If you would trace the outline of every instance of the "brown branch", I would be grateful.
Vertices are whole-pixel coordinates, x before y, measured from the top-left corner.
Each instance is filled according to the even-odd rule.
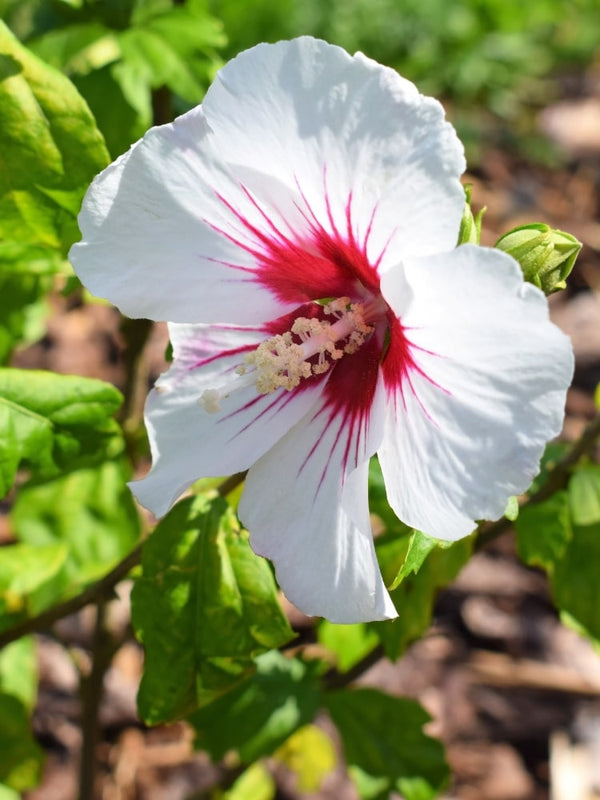
[[[96,753],[101,734],[99,714],[104,687],[104,677],[120,644],[112,635],[106,623],[106,599],[101,599],[96,608],[96,620],[92,648],[92,664],[89,674],[81,674],[80,680],[82,744],[80,757],[79,780],[79,800],[93,800],[96,795],[95,786],[98,763]]]
[[[225,497],[246,479],[247,471],[245,471],[233,475],[224,480],[216,489],[221,497]]]
[[[123,390],[124,400],[119,415],[125,434],[131,434],[135,432],[140,424],[142,419],[144,399],[148,389],[148,366],[143,357],[144,350],[153,327],[153,323],[146,319],[135,319],[123,318],[121,326],[121,333],[125,341],[125,347],[123,358],[126,380]]]

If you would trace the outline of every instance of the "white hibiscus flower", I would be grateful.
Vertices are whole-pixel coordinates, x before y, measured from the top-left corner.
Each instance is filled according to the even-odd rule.
[[[247,50],[221,69],[203,104],[169,124],[154,129],[93,181],[79,216],[83,239],[70,251],[75,270],[91,291],[114,302],[128,315],[169,321],[175,359],[148,399],[146,417],[154,464],[147,477],[131,486],[142,504],[161,516],[197,478],[249,470],[239,510],[255,551],[273,560],[283,592],[303,611],[344,623],[396,616],[377,564],[369,520],[367,477],[369,458],[378,453],[391,507],[406,524],[449,541],[471,533],[476,519],[500,517],[509,496],[526,490],[536,473],[545,442],[561,430],[565,394],[573,369],[570,343],[549,320],[545,296],[523,280],[518,264],[503,252],[469,245],[455,247],[465,197],[459,178],[465,167],[462,147],[441,106],[390,69],[310,37]]]

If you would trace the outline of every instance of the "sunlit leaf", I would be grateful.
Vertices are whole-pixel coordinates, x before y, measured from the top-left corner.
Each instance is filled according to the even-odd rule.
[[[0,218],[0,293],[3,313],[0,317],[0,363],[5,362],[15,345],[41,335],[45,311],[43,296],[50,286],[52,274],[60,269],[70,244],[79,237],[76,217],[84,192],[94,175],[107,164],[108,154],[87,105],[67,78],[38,59],[15,39],[4,23],[0,22]]]
[[[12,526],[20,541],[37,547],[60,543],[68,546],[67,556],[61,570],[62,591],[65,596],[80,590],[82,586],[102,576],[131,550],[139,538],[140,522],[131,493],[126,484],[130,471],[123,459],[115,459],[96,466],[74,471],[41,484],[31,484],[21,487],[11,513]]]
[[[0,783],[0,800],[21,800],[21,795],[13,789],[10,788],[4,784]]]
[[[57,191],[71,196],[71,208],[77,207],[92,177],[107,163],[108,157],[102,138],[84,101],[67,78],[34,56],[15,39],[4,24],[0,22],[0,144],[3,156],[0,165],[0,239],[7,241],[23,241],[35,246],[41,245],[64,252],[79,235],[74,214],[51,194]]]
[[[319,624],[317,631],[318,640],[322,644],[336,656],[336,668],[341,672],[346,672],[366,655],[377,645],[379,638],[373,629],[364,623],[348,624],[335,624],[323,619]]]
[[[119,428],[112,417],[123,397],[113,386],[98,380],[73,376],[58,375],[48,372],[2,368],[0,372],[0,440],[2,444],[0,455],[0,497],[5,495],[12,484],[19,466],[23,465],[43,477],[56,475],[66,467],[73,467],[87,459],[105,455],[107,444]]]
[[[318,790],[325,776],[332,772],[336,765],[336,753],[331,739],[317,726],[310,724],[303,727],[290,736],[274,755],[275,759],[282,763],[295,773],[297,777],[297,789],[302,792],[314,792]]]
[[[146,665],[138,699],[141,717],[150,723],[174,719],[192,712],[230,689],[255,670],[255,657],[290,640],[293,633],[278,603],[275,583],[268,563],[254,554],[249,547],[247,533],[241,529],[231,509],[222,498],[204,495],[179,502],[161,522],[145,545],[143,557],[143,576],[136,583],[132,598],[133,625],[146,650]]]
[[[569,510],[569,499],[566,491],[559,491],[543,502],[524,506],[521,510],[515,525],[517,536],[517,544],[519,555],[525,563],[552,571],[557,560],[561,558],[572,536],[572,525]]]
[[[24,636],[19,639],[7,645],[0,650],[0,692],[12,695],[20,700],[30,713],[33,709],[37,694],[37,681],[38,677],[37,660],[37,652],[33,638],[28,636]]]
[[[26,708],[20,700],[12,695],[0,692],[0,782],[17,791],[21,791],[34,787],[39,780],[43,757],[42,749],[33,740],[30,723]]]
[[[4,630],[25,617],[35,615],[44,607],[44,590],[55,581],[67,557],[67,548],[61,544],[36,547],[18,543],[0,548],[0,630]]]
[[[600,522],[600,466],[593,464],[586,464],[574,471],[569,481],[568,488],[570,513],[574,524],[585,526]]]
[[[256,762],[243,772],[233,785],[223,796],[222,800],[274,800],[277,792],[277,788],[275,782],[265,766],[260,762]]]

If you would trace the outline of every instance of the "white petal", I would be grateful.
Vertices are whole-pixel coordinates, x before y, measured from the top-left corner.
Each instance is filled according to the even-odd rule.
[[[382,580],[375,554],[369,519],[367,481],[368,458],[380,440],[383,420],[382,391],[377,392],[367,431],[362,431],[358,443],[338,418],[328,421],[327,410],[309,414],[301,421],[250,469],[239,508],[240,518],[250,532],[250,541],[254,551],[269,558],[274,562],[278,580],[284,592],[294,604],[307,614],[323,616],[334,622],[347,623],[394,617],[396,613]]]
[[[382,291],[389,304],[401,315],[417,369],[412,369],[400,392],[390,392],[386,417],[386,433],[379,455],[391,506],[405,523],[441,539],[457,539],[473,530],[477,519],[496,519],[503,513],[508,497],[526,490],[537,472],[545,443],[561,431],[566,391],[572,377],[573,359],[570,342],[548,319],[547,301],[540,291],[524,282],[516,261],[498,251],[466,245],[442,256],[411,260],[384,276]],[[412,291],[407,293],[405,280]]]
[[[111,300],[130,316],[185,322],[253,324],[281,315],[307,297],[293,298],[261,279],[264,237],[289,239],[311,249],[311,227],[365,244],[368,259],[383,270],[409,254],[426,254],[454,246],[464,201],[459,177],[464,168],[463,150],[438,101],[421,96],[414,85],[358,53],[352,58],[340,48],[306,37],[291,41],[255,47],[222,68],[203,104],[172,123],[153,130],[98,177],[87,192],[79,219],[83,239],[70,250],[75,272],[93,293]]]
[[[174,324],[170,326],[175,358],[170,368],[159,380],[147,400],[145,417],[152,453],[153,468],[143,480],[131,484],[132,490],[141,503],[157,516],[162,516],[185,489],[200,477],[228,475],[247,469],[317,403],[325,380],[295,392],[282,391],[266,395],[258,395],[253,385],[236,389],[243,380],[234,370],[243,363],[243,348],[254,346],[265,338],[264,331],[220,326],[187,326]],[[214,389],[232,393],[221,401],[221,411],[210,414],[200,403],[204,391]]]
[[[290,187],[299,185],[313,213],[323,224],[327,220],[326,193],[338,230],[345,230],[347,202],[352,192],[352,216],[363,238],[377,206],[369,241],[369,257],[376,259],[395,230],[395,235],[382,266],[410,254],[428,254],[455,247],[465,196],[458,179],[465,168],[463,150],[452,126],[445,122],[443,109],[436,100],[421,95],[413,84],[359,53],[352,57],[342,49],[307,36],[290,41],[260,45],[239,55],[219,72],[202,105],[222,156],[245,182],[259,183],[253,175],[268,173]]]
[[[231,205],[249,223],[268,228],[265,218],[253,204],[213,148],[202,110],[199,106],[171,124],[152,129],[129,151],[99,175],[88,189],[79,218],[82,240],[71,248],[70,255],[75,271],[91,292],[116,304],[129,316],[181,322],[222,322],[252,324],[279,316],[289,308],[255,281],[256,257],[248,250],[257,248],[257,241],[232,210]],[[279,191],[274,180],[264,187],[270,199],[288,209],[293,205],[286,192]]]

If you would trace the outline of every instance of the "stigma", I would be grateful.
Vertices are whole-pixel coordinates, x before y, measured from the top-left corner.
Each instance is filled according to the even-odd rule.
[[[354,354],[374,331],[373,323],[381,314],[384,309],[383,301],[377,300],[364,303],[352,303],[347,296],[326,303],[322,307],[325,316],[332,319],[320,318],[297,317],[288,331],[271,337],[263,342],[253,351],[244,357],[244,362],[235,369],[240,379],[233,388],[230,383],[226,394],[215,388],[207,389],[198,402],[209,414],[220,411],[220,400],[232,392],[253,384],[259,394],[268,394],[282,388],[290,392],[304,380],[325,373],[344,356]]]

